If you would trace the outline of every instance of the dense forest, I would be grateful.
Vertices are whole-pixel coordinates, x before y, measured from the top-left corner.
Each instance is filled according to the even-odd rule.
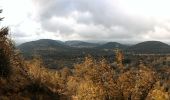
[[[105,58],[96,59],[89,55],[84,58],[83,62],[74,64],[73,68],[65,67],[59,70],[48,69],[44,66],[43,61],[40,57],[35,57],[30,60],[26,60],[22,55],[16,48],[14,44],[8,36],[8,28],[1,28],[0,33],[0,86],[0,100],[146,100],[170,100],[170,73],[169,60],[170,60],[168,55],[137,55],[132,59],[136,60],[128,63],[124,63],[124,53],[120,50],[115,50],[115,58],[112,64]]]
[[[170,47],[168,44],[158,41],[147,41],[143,42],[133,45],[125,45],[115,42],[109,42],[102,44],[97,44],[79,41],[66,41],[66,42],[48,39],[42,39],[34,41],[28,42],[27,42],[17,46],[17,50],[18,48],[26,60],[30,60],[34,58],[34,56],[41,56],[43,62],[47,68],[54,69],[60,69],[64,67],[74,68],[73,67],[75,63],[81,63],[87,55],[91,55],[96,60],[101,60],[99,59],[104,58],[110,63],[114,63],[115,57],[115,51],[118,49],[122,50],[125,56],[124,63],[128,63],[132,66],[137,66],[135,65],[131,65],[138,62],[139,58],[143,58],[146,54],[147,57],[147,55],[151,57],[154,55],[154,57],[164,56],[165,57],[169,55],[170,53]]]
[[[36,57],[31,60],[25,60],[19,52],[15,48],[15,47],[7,35],[8,33],[8,28],[2,28],[0,32],[0,46],[1,44],[0,53],[0,85],[1,83],[0,92],[0,99],[3,100],[48,100],[46,99],[55,100],[122,100],[126,99],[133,100],[169,100],[170,94],[169,87],[170,83],[169,79],[170,73],[170,69],[166,61],[169,57],[157,57],[146,55],[143,57],[149,61],[149,64],[140,60],[138,65],[134,66],[128,66],[123,64],[123,60],[124,58],[123,53],[119,49],[116,53],[115,63],[111,64],[106,60],[104,58],[97,61],[91,56],[87,56],[82,63],[76,64],[75,63],[74,68],[69,69],[68,67],[58,70],[52,70],[45,68],[41,59],[42,58]],[[156,67],[160,65],[162,67]]]

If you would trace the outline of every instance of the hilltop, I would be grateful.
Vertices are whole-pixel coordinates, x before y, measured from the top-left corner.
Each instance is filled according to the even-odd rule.
[[[142,42],[132,46],[128,48],[129,51],[135,53],[136,53],[139,54],[137,53],[144,54],[165,54],[170,53],[170,46],[168,44],[158,41],[144,41],[146,42]]]

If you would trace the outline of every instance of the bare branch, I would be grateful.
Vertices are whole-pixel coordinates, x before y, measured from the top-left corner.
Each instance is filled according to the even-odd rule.
[[[0,20],[1,22],[4,18],[3,17],[1,18],[0,16]],[[2,13],[2,11],[4,10],[0,9],[0,13]]]

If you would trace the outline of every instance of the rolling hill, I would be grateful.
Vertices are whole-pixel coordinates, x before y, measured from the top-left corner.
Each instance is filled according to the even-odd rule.
[[[159,41],[147,41],[143,42],[130,46],[125,45],[115,42],[109,42],[101,45],[96,43],[91,43],[80,41],[67,41],[65,42],[53,40],[47,39],[42,39],[40,40],[28,42],[22,44],[17,47],[18,48],[25,54],[28,53],[27,55],[37,53],[37,52],[39,53],[43,52],[48,53],[48,52],[50,53],[54,52],[53,53],[61,55],[70,55],[72,56],[77,55],[81,56],[83,54],[95,54],[95,55],[100,52],[100,53],[104,51],[102,50],[112,50],[118,48],[131,53],[149,54],[161,54],[170,53],[170,47],[169,45]]]
[[[108,42],[108,43],[101,45],[95,48],[100,49],[116,49],[116,48],[124,50],[125,49],[129,46],[125,45],[115,42]]]
[[[170,46],[169,45],[159,41],[144,41],[146,42],[142,42],[132,46],[127,49],[127,51],[135,53],[148,54],[161,54],[170,53]]]
[[[18,48],[21,50],[30,50],[39,49],[43,49],[48,47],[49,48],[59,48],[57,49],[62,48],[69,48],[65,45],[62,44],[65,44],[61,41],[52,40],[48,39],[40,39],[40,40],[28,42],[22,44],[17,47]]]
[[[45,64],[46,65],[50,68],[60,68],[57,66],[71,66],[75,63],[81,62],[83,58],[89,54],[93,56],[94,58],[98,59],[102,57],[104,57],[110,59],[114,59],[114,54],[113,49],[114,49],[118,48],[123,50],[125,55],[128,51],[128,54],[165,54],[170,53],[170,47],[169,45],[159,41],[147,41],[136,44],[137,45],[128,46],[115,42],[109,42],[105,44],[97,46],[93,44],[85,42],[79,41],[69,41],[65,42],[53,40],[45,39],[40,39],[42,40],[33,41],[21,44],[16,48],[20,49],[26,59],[30,59],[31,58],[35,55],[37,55],[41,56]],[[92,46],[96,46],[96,47],[92,47]]]
[[[79,60],[83,58],[89,54],[95,57],[103,56],[107,56],[111,54],[110,53],[103,51],[100,50],[95,48],[89,47],[93,44],[89,43],[81,42],[76,46],[80,46],[82,47],[86,45],[86,48],[84,48],[69,46],[69,42],[67,42],[68,44],[65,43],[60,41],[45,39],[40,39],[42,40],[33,41],[25,43],[22,44],[17,47],[21,52],[26,59],[30,59],[35,56],[37,55],[41,56],[41,57],[45,63],[45,64],[51,68],[53,67],[56,68],[59,66],[69,66],[73,64],[73,63],[77,63],[79,58]],[[114,53],[112,52],[111,52],[112,54]],[[83,46],[80,45],[82,44]],[[87,48],[88,47],[90,48]],[[51,65],[48,65],[49,64]],[[62,65],[63,64],[65,65]]]

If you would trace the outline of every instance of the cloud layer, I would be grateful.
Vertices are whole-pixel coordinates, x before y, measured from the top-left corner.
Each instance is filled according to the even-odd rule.
[[[23,7],[22,14],[18,14],[23,16],[17,22],[13,22],[11,30],[12,35],[17,41],[21,42],[33,40],[42,38],[46,38],[64,40],[91,40],[106,41],[131,42],[136,41],[134,42],[149,40],[158,40],[166,42],[170,42],[169,40],[170,36],[170,17],[168,20],[169,15],[165,14],[169,6],[164,4],[170,3],[166,0],[161,2],[154,2],[154,0],[150,0],[153,2],[144,1],[139,3],[134,0],[130,0],[126,2],[122,0],[32,0],[31,2],[27,2],[30,0],[22,0],[21,4],[15,4],[18,6],[22,5],[26,2],[29,4],[28,7]],[[8,12],[7,16],[10,14],[9,7]],[[7,21],[8,23],[7,25],[12,21]],[[7,17],[7,20],[12,19]],[[150,8],[154,6],[156,8]],[[19,11],[15,14],[20,13]],[[30,9],[26,9],[29,7]],[[162,7],[161,9],[158,7]],[[150,5],[155,4],[156,5]],[[157,10],[157,12],[154,11]]]

